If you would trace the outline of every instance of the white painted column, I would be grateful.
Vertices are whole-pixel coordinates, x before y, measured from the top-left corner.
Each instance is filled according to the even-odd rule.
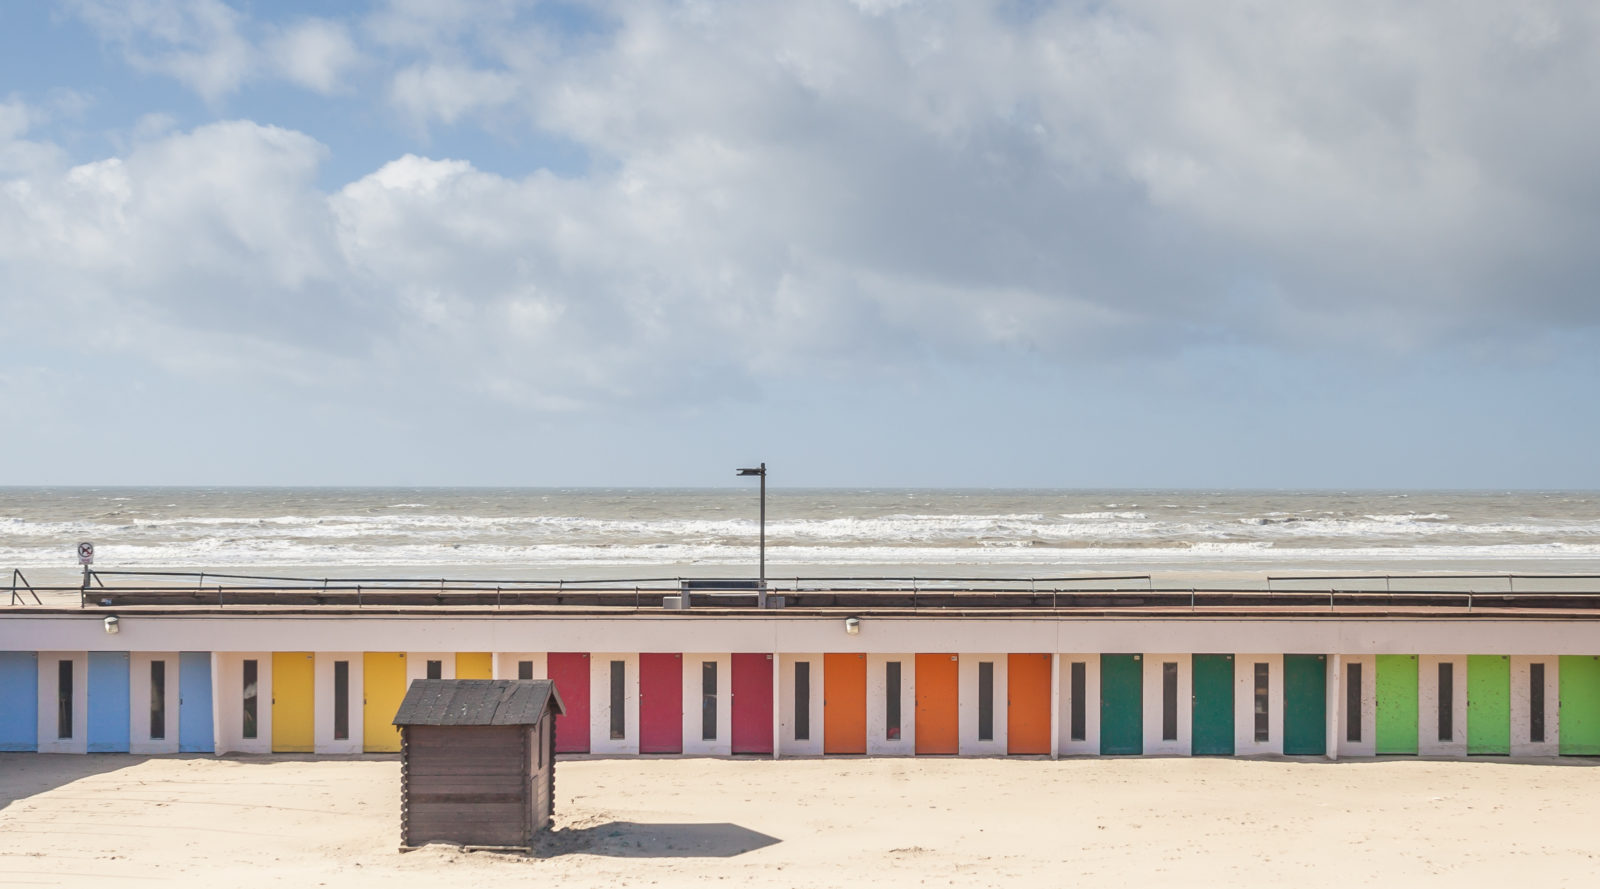
[[[1559,756],[1559,680],[1560,658],[1556,656],[1539,656],[1515,655],[1510,658],[1510,731],[1511,755],[1516,756]],[[1544,665],[1544,740],[1540,742],[1533,741],[1530,734],[1531,718],[1531,666],[1536,663]]]
[[[1062,755],[1098,755],[1100,748],[1100,654],[1061,654],[1059,658],[1059,674],[1057,678],[1060,694],[1061,729],[1057,749]],[[1071,716],[1074,704],[1071,681],[1072,666],[1075,662],[1084,664],[1083,712],[1084,716],[1084,738],[1073,739]]]
[[[222,756],[227,750],[223,742],[223,699],[221,685],[222,663],[221,655],[213,650],[210,654],[210,672],[213,756]]]
[[[1467,756],[1467,658],[1463,655],[1419,655],[1418,664],[1418,755],[1455,756]],[[1450,664],[1452,673],[1451,716],[1449,738],[1440,738],[1440,693],[1439,668],[1441,664]]]
[[[1060,719],[1061,715],[1060,704],[1061,695],[1060,656],[1056,651],[1051,653],[1051,695],[1050,740],[1050,758],[1054,760],[1059,759],[1060,751]]]
[[[315,652],[314,657],[314,689],[313,696],[314,718],[314,751],[318,754],[360,754],[363,750],[365,720],[362,703],[364,691],[364,657],[362,652]],[[347,663],[347,738],[335,738],[335,695],[334,691],[335,665],[339,660]]]
[[[431,660],[440,661],[441,670],[439,678],[447,680],[455,678],[455,652],[406,652],[406,683],[407,689],[414,680],[427,678],[427,662]]]
[[[731,655],[727,653],[683,653],[683,753],[688,754],[731,756]],[[717,663],[716,712],[716,738],[704,739],[702,728],[702,665],[707,662]],[[812,730],[821,731],[818,724]]]
[[[866,736],[866,751],[868,755],[915,755],[915,656],[911,654],[867,654]],[[887,729],[887,664],[897,661],[900,665],[900,737],[889,739]]]
[[[1190,755],[1191,749],[1193,696],[1192,685],[1191,658],[1188,654],[1154,654],[1146,653],[1142,659],[1143,731],[1143,754]],[[1163,671],[1166,663],[1177,664],[1176,739],[1163,739]]]
[[[86,652],[40,651],[37,655],[37,733],[38,753],[71,753],[82,754],[87,752],[88,692],[88,661]],[[64,660],[72,662],[72,714],[71,737],[60,738],[58,721],[59,663]]]
[[[775,737],[780,738],[785,754],[814,756],[823,754],[823,721],[824,657],[819,653],[809,654],[780,654],[775,662],[779,665],[778,702],[779,732]],[[808,738],[802,739],[797,737],[795,720],[797,691],[795,681],[795,665],[799,663],[809,663],[809,699],[806,703],[808,718]]]
[[[637,754],[639,750],[639,658],[637,653],[592,653],[590,657],[590,752],[594,754]],[[622,738],[613,738],[611,734],[611,672],[613,662],[621,662],[623,666],[624,729]]]
[[[514,680],[519,678],[521,662],[530,662],[532,671],[531,679],[548,679],[546,652],[499,652],[494,655],[495,673],[496,678]]]
[[[1360,735],[1358,740],[1350,740],[1349,728],[1352,715],[1349,711],[1348,702],[1349,688],[1347,675],[1340,678],[1342,691],[1337,704],[1339,711],[1340,752],[1342,756],[1353,756],[1366,757],[1375,756],[1376,716],[1376,701],[1375,690],[1376,674],[1375,657],[1369,654],[1359,655],[1344,654],[1340,658],[1344,673],[1348,674],[1351,665],[1358,663],[1361,667],[1360,709],[1356,717],[1359,723]]]
[[[1008,659],[1005,653],[977,654],[959,654],[958,673],[959,690],[958,694],[959,756],[1007,755],[1007,685]],[[984,740],[979,739],[979,663],[993,663],[992,739]]]
[[[1282,654],[1234,654],[1234,734],[1235,756],[1282,755],[1283,749],[1284,706],[1283,659]],[[1257,742],[1255,732],[1255,666],[1260,663],[1266,664],[1268,672],[1267,700],[1268,714],[1268,740]]]
[[[129,656],[129,752],[135,754],[162,754],[178,752],[179,660],[176,652],[146,652],[130,651]],[[152,738],[150,713],[153,691],[151,678],[152,662],[164,662],[164,715],[161,739]]]
[[[271,652],[230,652],[218,656],[218,672],[213,676],[214,687],[220,687],[218,698],[220,715],[216,743],[220,751],[263,754],[271,752],[272,710],[272,659]],[[255,660],[257,665],[256,708],[257,719],[255,739],[243,738],[243,665],[246,660]]]
[[[1339,757],[1340,743],[1343,737],[1340,727],[1339,711],[1340,701],[1344,694],[1344,673],[1341,655],[1334,654],[1327,657],[1328,667],[1326,676],[1325,721],[1325,749],[1327,758],[1336,761]]]
[[[772,759],[776,760],[780,758],[783,745],[783,735],[781,729],[781,723],[782,715],[776,690],[780,688],[780,670],[781,660],[780,653],[776,649],[771,653],[770,660],[772,667],[771,688],[774,689],[774,702],[772,718],[772,736],[773,742]]]

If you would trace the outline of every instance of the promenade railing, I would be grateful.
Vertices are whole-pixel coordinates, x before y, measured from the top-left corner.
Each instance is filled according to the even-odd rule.
[[[1179,609],[1192,611],[1237,609],[1337,611],[1341,609],[1492,611],[1600,611],[1600,575],[1532,573],[1272,575],[1262,585],[1158,586],[1151,575],[1077,575],[1021,577],[892,575],[767,577],[765,591],[769,608],[938,611]],[[484,578],[307,577],[187,571],[90,570],[79,586],[33,586],[13,570],[11,606],[41,604],[39,593],[75,594],[81,608],[144,606],[278,606],[339,608],[522,607],[640,611],[668,608],[674,597],[688,597],[686,610],[751,610],[760,602],[753,580],[746,589],[702,582],[713,578],[675,576],[568,579]]]

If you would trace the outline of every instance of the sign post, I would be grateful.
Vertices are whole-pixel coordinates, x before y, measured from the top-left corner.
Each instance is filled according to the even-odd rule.
[[[78,559],[83,568],[83,591],[87,592],[90,585],[90,567],[94,561],[94,544],[86,541],[78,543],[77,548]]]

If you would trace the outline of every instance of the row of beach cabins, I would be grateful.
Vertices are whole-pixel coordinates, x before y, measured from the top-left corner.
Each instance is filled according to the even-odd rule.
[[[13,650],[0,653],[0,750],[75,753],[357,754],[398,751],[400,741],[392,722],[409,683],[419,678],[552,679],[567,708],[555,741],[559,753],[734,755],[1335,755],[1600,755],[1600,655],[1423,654],[926,652],[526,652]]]
[[[86,572],[81,597],[18,604],[0,610],[0,750],[64,753],[349,755],[399,750],[394,719],[409,685],[419,679],[550,679],[565,709],[554,738],[558,753],[608,755],[894,756],[1283,755],[1326,756],[1600,756],[1600,598],[1590,578],[1565,578],[1566,591],[1454,594],[1048,590],[1031,581],[1005,590],[866,590],[852,586],[794,588],[781,597],[691,587],[529,590],[320,584],[274,588],[196,584],[117,588]]]

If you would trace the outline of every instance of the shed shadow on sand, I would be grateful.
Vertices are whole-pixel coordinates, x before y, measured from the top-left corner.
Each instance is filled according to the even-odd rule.
[[[535,857],[546,858],[570,854],[585,854],[621,858],[729,858],[780,843],[780,839],[731,823],[642,823],[623,821],[612,821],[591,826],[562,828],[540,834],[531,852]]]

